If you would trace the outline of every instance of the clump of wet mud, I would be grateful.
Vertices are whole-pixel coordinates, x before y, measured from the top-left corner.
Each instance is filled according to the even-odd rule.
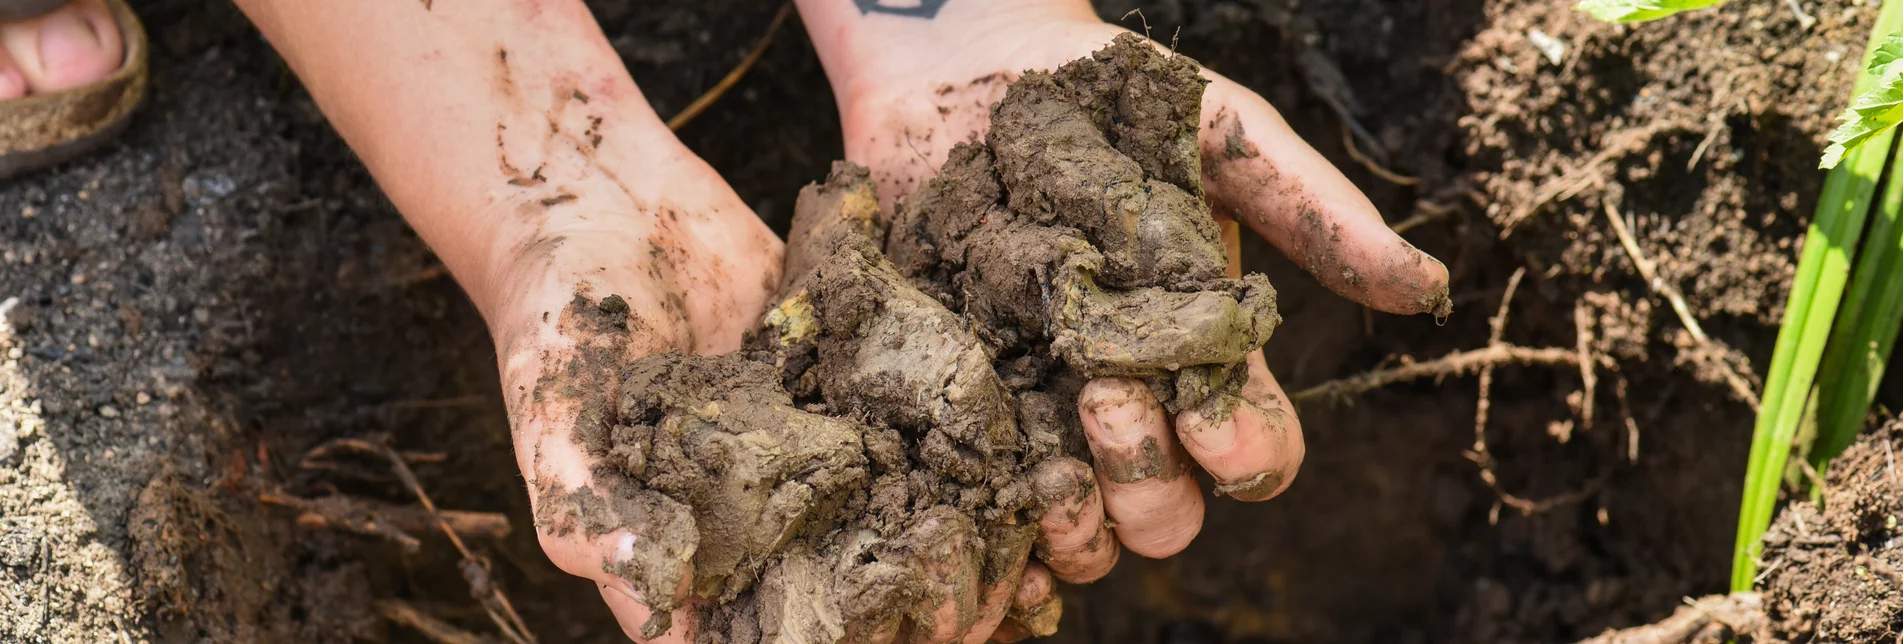
[[[1052,458],[1089,458],[1076,415],[1076,395],[1087,377],[1141,377],[1168,407],[1226,415],[1247,377],[1244,357],[1264,344],[1279,321],[1273,288],[1259,275],[1230,279],[1219,229],[1202,199],[1197,134],[1203,85],[1196,64],[1127,36],[1091,57],[1015,81],[996,107],[987,140],[958,145],[937,177],[885,216],[866,169],[840,162],[824,183],[806,187],[796,205],[780,292],[741,352],[722,356],[654,355],[629,363],[574,430],[597,459],[601,489],[570,493],[595,534],[627,524],[646,536],[618,571],[658,610],[643,630],[652,637],[669,628],[667,612],[694,598],[700,642],[860,641],[875,635],[938,630],[948,602],[962,632],[976,621],[984,588],[1015,578],[1034,547],[1035,521],[1044,508],[1028,478],[1033,465]],[[569,315],[625,320],[626,306],[611,295],[598,302],[579,301]]]

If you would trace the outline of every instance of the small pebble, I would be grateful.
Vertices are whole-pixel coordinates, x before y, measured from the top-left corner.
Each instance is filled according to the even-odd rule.
[[[100,416],[109,419],[115,419],[120,417],[120,412],[117,407],[110,405],[104,405],[99,408],[98,412]]]
[[[207,309],[200,307],[193,310],[192,315],[194,320],[201,324],[209,323],[211,314]]]
[[[135,399],[136,403],[140,405],[148,404],[152,399],[148,393],[141,391],[136,394]]]
[[[24,218],[30,219],[36,216],[37,210],[32,206],[24,206],[21,211],[21,216]]]
[[[7,351],[7,357],[13,360],[17,360],[23,357],[24,353],[23,348],[19,346],[14,346]]]

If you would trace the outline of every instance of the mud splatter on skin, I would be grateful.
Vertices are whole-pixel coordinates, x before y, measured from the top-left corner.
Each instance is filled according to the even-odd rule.
[[[1261,276],[1227,279],[1225,248],[1202,195],[1199,131],[1202,81],[1192,60],[1163,56],[1132,36],[1053,73],[1030,72],[1007,88],[985,141],[958,144],[938,177],[905,200],[888,222],[866,169],[839,163],[824,183],[807,187],[796,204],[779,293],[740,353],[712,357],[659,354],[619,364],[608,382],[549,388],[585,401],[574,437],[599,464],[597,478],[632,485],[622,517],[637,534],[672,529],[679,536],[618,569],[643,589],[672,589],[681,555],[689,556],[703,642],[734,635],[767,641],[836,641],[847,633],[929,631],[949,601],[953,630],[970,630],[992,583],[1014,582],[1036,544],[1035,521],[1060,501],[1074,513],[1097,493],[1090,469],[1077,462],[1072,480],[1034,480],[1031,467],[1054,458],[1088,456],[1075,410],[1084,379],[1108,374],[1143,378],[1160,399],[1148,412],[1160,415],[1172,405],[1226,408],[1247,379],[1242,363],[1278,325],[1273,290]],[[1149,437],[1099,455],[1108,481],[1173,480],[1189,472],[1189,457],[1176,442]],[[685,251],[662,235],[650,247],[656,279],[668,280]],[[599,324],[626,306],[607,299],[570,305],[577,325]],[[586,349],[558,377],[601,378]],[[934,135],[907,133],[892,144],[917,148]],[[662,310],[684,316],[685,301],[663,298]],[[601,502],[564,492],[569,507]]]

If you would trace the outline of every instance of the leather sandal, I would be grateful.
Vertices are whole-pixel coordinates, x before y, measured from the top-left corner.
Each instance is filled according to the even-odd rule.
[[[120,66],[108,76],[93,83],[46,94],[32,94],[19,98],[0,101],[0,180],[50,167],[97,149],[122,131],[145,95],[148,78],[149,41],[141,23],[124,0],[103,0],[119,29],[124,46],[124,58]],[[64,6],[70,0],[0,0],[0,21],[13,21],[34,17]]]

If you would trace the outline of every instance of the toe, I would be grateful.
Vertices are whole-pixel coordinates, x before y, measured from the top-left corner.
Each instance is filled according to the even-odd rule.
[[[31,93],[48,93],[85,85],[103,79],[123,63],[124,45],[111,14],[102,0],[74,0],[70,4],[53,12],[33,19],[0,25],[0,44],[13,59]]]
[[[17,66],[7,54],[4,49],[0,49],[0,101],[15,99],[26,95],[28,89],[25,78]]]

